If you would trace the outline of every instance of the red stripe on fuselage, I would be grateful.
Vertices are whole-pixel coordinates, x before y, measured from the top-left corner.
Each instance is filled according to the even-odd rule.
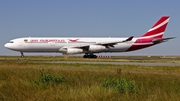
[[[145,38],[143,39],[137,39],[134,43],[127,51],[132,51],[136,50],[141,49],[152,46],[153,44],[154,46],[153,42],[151,45],[151,41],[152,42],[154,38]],[[146,43],[147,43],[147,44],[146,45]]]

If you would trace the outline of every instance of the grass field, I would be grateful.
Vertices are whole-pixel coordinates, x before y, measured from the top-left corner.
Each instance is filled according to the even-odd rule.
[[[175,67],[161,66],[156,67],[148,66],[119,65],[87,64],[63,64],[41,63],[42,62],[35,63],[29,61],[69,61],[108,61],[108,59],[85,59],[73,57],[66,59],[62,58],[44,57],[28,57],[24,58],[14,57],[10,57],[0,56],[0,101],[64,101],[73,101],[71,100],[80,101],[143,101],[180,101],[180,66]],[[162,61],[167,62],[179,62],[179,57],[169,57],[170,59],[163,58]],[[143,62],[148,62],[148,60],[158,59],[160,61],[159,57],[153,57],[149,58],[145,57],[140,57]],[[139,56],[137,60],[133,57],[123,57],[121,58],[127,61],[140,61]],[[117,56],[112,59],[109,59],[109,61],[116,61]]]

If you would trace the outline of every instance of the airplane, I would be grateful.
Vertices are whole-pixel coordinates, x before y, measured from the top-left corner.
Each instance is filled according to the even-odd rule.
[[[149,47],[169,40],[174,38],[176,37],[173,37],[163,38],[164,33],[167,25],[170,18],[170,16],[162,16],[145,34],[139,37],[135,38],[132,36],[124,38],[113,38],[109,37],[105,38],[94,38],[72,37],[26,37],[14,39],[4,45],[7,48],[11,50],[20,52],[21,53],[21,57],[24,57],[24,52],[51,52],[62,53],[63,55],[82,54],[86,54],[82,57],[87,58],[97,58],[97,56],[93,54],[96,53],[106,52],[104,53],[111,52],[127,52],[141,49]]]

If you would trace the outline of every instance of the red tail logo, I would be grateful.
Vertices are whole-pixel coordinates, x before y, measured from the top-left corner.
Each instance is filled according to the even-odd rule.
[[[162,38],[167,25],[170,18],[169,16],[165,16],[161,17],[149,31],[142,36],[140,37],[154,38]]]
[[[71,42],[76,42],[80,39],[67,39]]]

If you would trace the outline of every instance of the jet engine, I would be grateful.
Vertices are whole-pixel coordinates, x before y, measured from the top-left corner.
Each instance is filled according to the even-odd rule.
[[[62,48],[58,50],[64,54],[78,54],[83,52],[83,50],[78,48]]]
[[[106,50],[106,47],[105,46],[97,45],[90,45],[89,47],[89,51],[92,52],[98,52]]]

